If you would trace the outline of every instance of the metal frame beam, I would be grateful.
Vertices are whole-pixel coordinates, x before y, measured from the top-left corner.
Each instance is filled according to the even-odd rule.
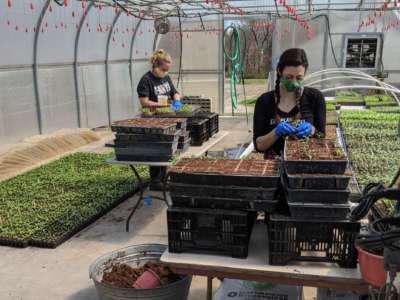
[[[38,77],[38,45],[39,35],[44,17],[50,4],[51,0],[47,0],[43,6],[36,25],[36,31],[34,36],[33,55],[33,79],[36,105],[38,124],[39,133],[42,134],[43,132],[42,116],[40,99],[40,95]]]
[[[109,58],[110,46],[110,42],[113,32],[115,25],[121,15],[121,9],[116,15],[110,28],[109,34],[107,39],[106,50],[105,68],[106,78],[106,85],[107,105],[108,121],[110,127],[112,122],[111,117],[111,102],[109,78]]]
[[[94,5],[94,2],[91,2],[87,7],[84,12],[80,20],[78,30],[75,38],[74,53],[74,73],[75,91],[76,97],[77,113],[78,127],[82,127],[81,117],[80,96],[78,77],[78,63],[79,45],[80,37],[83,25],[87,16]]]

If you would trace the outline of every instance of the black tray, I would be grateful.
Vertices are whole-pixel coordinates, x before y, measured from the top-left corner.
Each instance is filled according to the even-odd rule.
[[[185,252],[196,253],[207,253],[230,256],[236,258],[246,258],[248,254],[248,247],[252,229],[255,219],[255,213],[249,212],[231,210],[209,209],[169,208],[168,208],[167,212],[169,251],[172,253],[181,253]]]
[[[291,189],[285,186],[285,190],[287,197],[288,204],[293,203],[314,203],[347,204],[350,194],[350,190],[321,190],[299,189]]]
[[[178,142],[171,143],[167,143],[167,146],[160,143],[156,144],[142,144],[134,145],[126,147],[114,147],[115,153],[117,155],[128,155],[139,156],[141,155],[150,157],[155,156],[170,156],[174,155],[177,150]]]
[[[345,220],[350,212],[350,204],[336,204],[314,203],[307,203],[303,204],[297,203],[288,203],[290,211],[292,217],[298,218],[311,219],[326,219]]]
[[[170,194],[173,207],[196,208],[215,209],[213,208],[220,209],[251,209],[250,201],[245,199],[223,198],[212,197],[202,196],[200,195],[196,197],[187,196],[183,196],[172,192]]]
[[[160,153],[164,154],[166,150],[168,154],[176,148],[178,144],[178,140],[174,141],[166,142],[148,142],[134,143],[123,141],[114,141],[114,143],[113,147],[116,148],[125,148],[129,149],[134,153],[136,153],[140,151],[144,151],[147,153]]]
[[[179,139],[180,135],[180,131],[176,131],[175,134],[166,134],[168,135],[160,134],[126,134],[120,133],[115,135],[115,141],[121,141],[135,143],[157,142],[175,142]]]
[[[289,174],[302,174],[306,173],[315,174],[344,174],[346,170],[348,162],[347,159],[341,160],[287,160],[286,150],[287,148],[285,144],[284,155],[284,164],[286,169]]]
[[[137,127],[126,125],[111,125],[111,128],[113,132],[122,133],[143,134],[174,134],[177,128],[177,124],[172,124],[172,125],[161,127],[156,128],[150,127]]]
[[[120,154],[116,153],[116,160],[120,161],[124,161],[143,162],[169,162],[173,160],[173,155],[159,156],[138,155],[132,155]]]
[[[324,174],[291,174],[286,169],[286,174],[288,181],[288,186],[293,189],[317,189],[319,190],[324,189],[335,190],[335,189],[339,190],[343,190],[347,188],[352,175],[346,175]]]
[[[170,192],[173,194],[183,196],[196,197],[200,195],[207,195],[208,197],[227,198],[243,199],[252,200],[274,200],[277,189],[275,188],[261,188],[241,187],[233,186],[199,185],[183,184],[171,182],[169,184]]]
[[[277,209],[279,204],[279,200],[253,200],[255,201],[251,201],[250,206],[251,204],[251,209],[256,211],[265,212],[269,214],[271,214],[275,213]]]
[[[268,223],[269,257],[269,263],[272,265],[285,265],[290,261],[310,261],[338,263],[340,267],[349,268],[357,268],[357,252],[354,245],[354,241],[360,230],[360,222],[351,222],[346,220],[338,221],[323,219],[304,219],[289,218],[281,216],[270,216]]]
[[[190,139],[190,132],[188,131],[183,131],[185,132],[181,132],[179,136],[179,140],[180,144],[181,142],[185,142],[186,140]]]
[[[279,170],[275,176],[260,176],[228,175],[221,174],[201,173],[190,173],[192,174],[170,172],[168,174],[171,182],[188,184],[209,185],[232,186],[254,187],[271,188],[277,188],[279,183]]]

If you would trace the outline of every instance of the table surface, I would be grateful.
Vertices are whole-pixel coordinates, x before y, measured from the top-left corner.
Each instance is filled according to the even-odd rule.
[[[137,161],[122,161],[116,160],[115,156],[114,158],[106,160],[106,163],[113,164],[133,165],[143,165],[152,166],[165,167],[172,166],[172,162],[155,162]]]
[[[289,265],[283,266],[272,266],[268,264],[267,229],[265,224],[256,224],[249,245],[249,254],[247,259],[237,259],[225,256],[184,253],[180,254],[174,253],[169,253],[167,249],[161,257],[161,261],[169,266],[175,271],[184,274],[189,274],[222,278],[230,278],[296,285],[333,288],[363,293],[368,291],[368,285],[362,278],[359,269],[346,269],[340,268],[335,264],[328,263],[306,262],[294,262]]]

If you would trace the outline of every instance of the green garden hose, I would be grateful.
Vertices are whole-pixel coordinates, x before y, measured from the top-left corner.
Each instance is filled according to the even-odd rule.
[[[245,34],[245,32],[239,27],[233,24],[232,24],[224,30],[223,39],[223,44],[224,54],[227,60],[229,60],[231,65],[230,86],[230,94],[232,106],[232,110],[238,108],[239,103],[237,89],[237,83],[242,81],[244,85],[244,71],[243,64],[245,55],[242,49],[246,49],[246,38],[244,38],[243,46],[240,36],[240,30]],[[225,43],[225,36],[229,29],[232,29],[231,42],[230,40],[231,56],[227,51]]]

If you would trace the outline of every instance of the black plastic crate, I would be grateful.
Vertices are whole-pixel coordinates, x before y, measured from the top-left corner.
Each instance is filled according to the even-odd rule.
[[[207,195],[207,197],[226,198],[242,199],[253,200],[275,200],[277,189],[275,188],[256,188],[248,187],[226,186],[220,186],[197,185],[183,184],[171,182],[169,183],[170,193],[172,194],[181,196],[196,197],[200,195]]]
[[[167,135],[161,134],[128,134],[120,133],[116,134],[115,139],[115,141],[121,141],[133,143],[137,143],[156,142],[175,142],[179,139],[181,131],[177,131],[173,134],[165,134]]]
[[[190,173],[192,174],[183,173],[169,172],[169,177],[171,182],[188,184],[209,185],[234,186],[254,187],[269,188],[277,188],[280,180],[279,173],[279,169],[275,176],[264,176],[226,175],[222,174],[202,173]]]
[[[215,113],[210,113],[212,112],[208,113],[200,113],[196,114],[195,118],[206,119],[207,119],[207,132],[208,132],[210,137],[219,131],[219,115]]]
[[[360,230],[360,223],[344,220],[340,221],[328,220],[313,220],[289,218],[281,216],[271,216],[268,221],[269,255],[269,263],[272,265],[284,265],[293,260],[302,261],[312,261],[337,263],[339,266],[347,268],[356,268],[357,264],[357,252],[354,245],[355,239]]]
[[[181,253],[186,252],[225,255],[237,258],[247,258],[248,252],[248,247],[252,229],[256,216],[254,212],[249,212],[229,210],[210,209],[168,208],[167,213],[169,249],[170,253]]]
[[[208,131],[207,124],[208,126],[208,119],[198,118],[190,118],[188,121],[187,128],[190,132],[191,136],[194,135],[202,135],[203,133],[207,133]]]
[[[319,174],[292,174],[286,170],[286,173],[288,181],[288,186],[293,189],[314,189],[321,190],[325,189],[332,190],[344,190],[348,188],[349,182],[351,178],[351,175]]]
[[[314,203],[288,203],[289,208],[291,216],[296,218],[315,219],[323,219],[342,220],[346,219],[350,211],[350,204],[336,204]]]
[[[251,209],[250,201],[246,199],[224,198],[210,197],[199,195],[197,197],[185,196],[173,193],[170,193],[172,204],[174,207],[193,208],[219,209]]]
[[[192,134],[190,135],[191,141],[192,142],[190,142],[192,146],[201,146],[204,142],[208,141],[209,137],[210,137],[208,133],[206,132],[204,133],[199,135],[197,134]]]

